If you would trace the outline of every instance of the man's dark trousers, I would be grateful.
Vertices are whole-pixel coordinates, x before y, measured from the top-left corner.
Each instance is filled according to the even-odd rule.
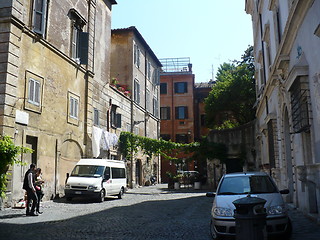
[[[36,196],[36,192],[33,192],[32,189],[28,189],[27,192],[27,202],[26,211],[26,215],[33,214],[34,214],[36,205],[37,205],[38,199],[37,194]],[[30,208],[30,201],[32,201],[31,211],[29,208]]]

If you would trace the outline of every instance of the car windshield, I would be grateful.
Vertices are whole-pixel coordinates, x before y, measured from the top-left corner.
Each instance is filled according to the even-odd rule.
[[[273,193],[277,192],[277,188],[276,187],[272,181],[269,176],[251,176],[248,175],[244,176],[225,177],[220,185],[219,189],[218,190],[218,195],[228,195],[247,194],[252,193],[250,194],[267,193]]]
[[[103,175],[104,167],[105,166],[101,166],[85,165],[76,165],[71,174],[71,176],[84,177],[100,177]]]

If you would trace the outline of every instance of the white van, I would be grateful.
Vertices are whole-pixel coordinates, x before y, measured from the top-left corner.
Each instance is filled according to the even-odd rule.
[[[126,190],[126,173],[125,164],[123,161],[104,159],[81,159],[76,165],[67,180],[65,187],[65,196],[68,201],[71,201],[73,197],[91,197],[95,198],[100,202],[102,202],[106,196],[117,196],[120,200]]]

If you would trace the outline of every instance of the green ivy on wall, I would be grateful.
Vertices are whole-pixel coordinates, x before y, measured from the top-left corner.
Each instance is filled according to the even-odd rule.
[[[23,165],[24,163],[16,158],[16,157],[22,153],[30,153],[33,151],[30,149],[25,147],[17,146],[13,143],[12,139],[8,136],[0,136],[0,197],[5,197],[5,193],[7,189],[6,186],[8,174],[7,171],[10,165],[17,164]]]
[[[182,143],[178,143],[170,141],[166,141],[162,139],[159,140],[135,135],[129,132],[121,132],[119,139],[119,146],[120,152],[125,159],[130,159],[140,150],[149,157],[152,158],[153,155],[160,155],[175,162],[178,162],[177,154],[182,152],[185,153],[192,153],[192,157],[190,159],[204,160],[209,159],[219,159],[223,162],[225,161],[227,154],[227,150],[225,144],[215,143],[209,142],[205,136],[200,142],[195,142],[186,144]]]

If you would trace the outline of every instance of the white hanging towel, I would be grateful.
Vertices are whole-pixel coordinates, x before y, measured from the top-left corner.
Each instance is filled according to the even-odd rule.
[[[92,137],[92,149],[93,157],[96,158],[100,155],[100,143],[103,131],[102,129],[97,127],[93,126]]]

